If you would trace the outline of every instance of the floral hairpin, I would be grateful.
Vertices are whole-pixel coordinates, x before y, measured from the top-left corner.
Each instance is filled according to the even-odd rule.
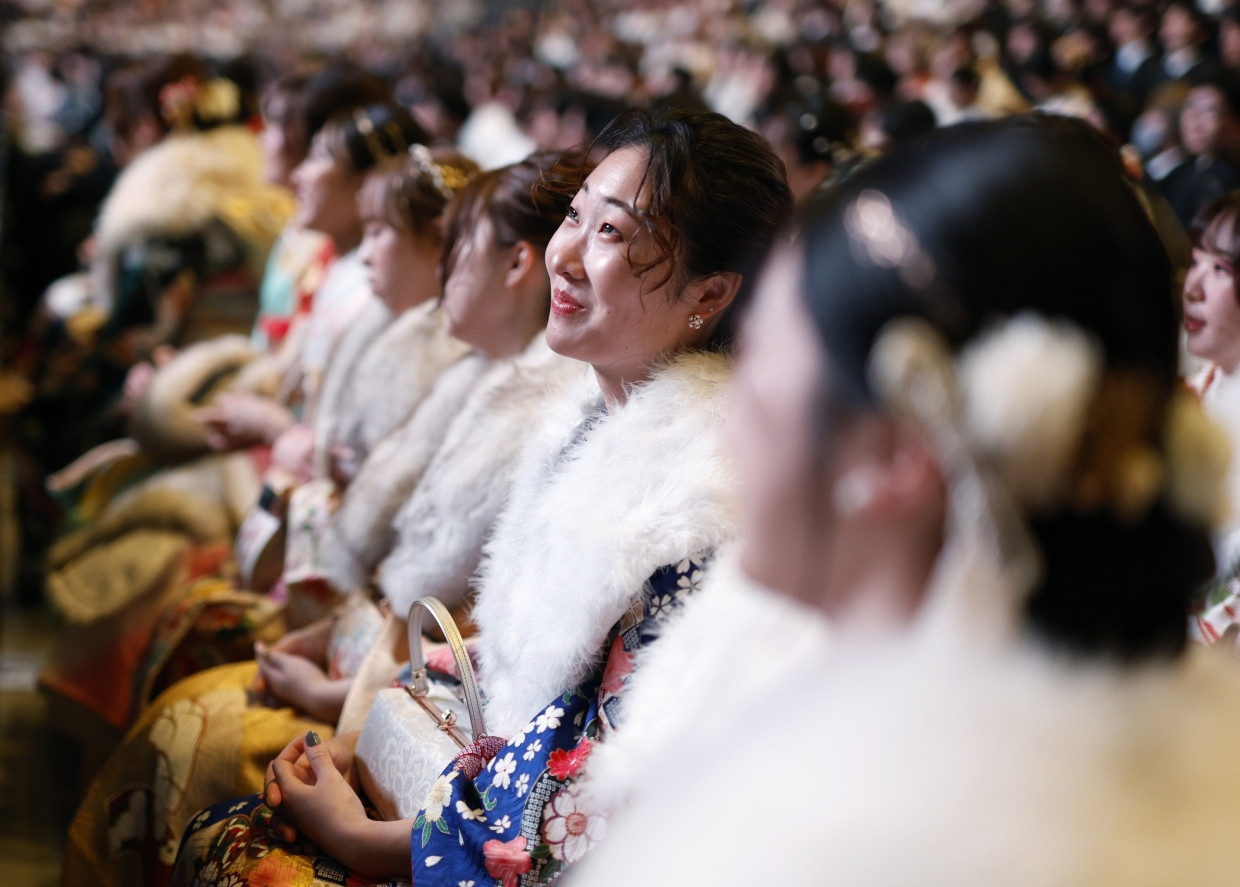
[[[224,78],[217,78],[204,82],[192,75],[164,86],[159,92],[160,114],[171,129],[182,130],[193,128],[195,120],[208,124],[228,122],[235,119],[240,111],[240,94],[236,84]]]

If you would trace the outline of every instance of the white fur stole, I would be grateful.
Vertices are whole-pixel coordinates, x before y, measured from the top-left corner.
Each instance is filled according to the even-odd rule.
[[[500,518],[481,565],[474,617],[480,631],[481,676],[488,692],[487,727],[495,735],[510,736],[553,699],[585,678],[598,659],[608,631],[643,590],[645,582],[656,569],[733,539],[738,519],[734,471],[724,434],[729,360],[719,354],[693,353],[676,357],[631,392],[626,403],[600,419],[567,451],[576,429],[602,400],[592,370],[585,369],[573,396],[547,408],[547,422],[533,433],[519,469],[510,504]]]
[[[580,377],[580,363],[551,352],[541,332],[519,357],[492,365],[452,422],[444,441],[394,521],[395,542],[381,569],[380,584],[396,613],[405,615],[414,600],[431,594],[451,607],[463,603],[469,591],[469,582],[481,562],[483,545],[509,495],[515,476],[517,461],[529,429],[539,423],[549,403],[565,398],[567,386]]]
[[[471,390],[488,367],[488,362],[479,352],[465,356],[440,374],[432,391],[405,422],[369,452],[344,494],[326,529],[323,541],[322,557],[325,573],[335,587],[346,591],[365,587],[369,583],[373,569],[391,548],[395,534],[393,523],[396,514],[420,480]]]

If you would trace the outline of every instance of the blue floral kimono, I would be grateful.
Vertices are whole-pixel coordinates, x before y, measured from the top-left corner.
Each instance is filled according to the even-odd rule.
[[[605,822],[582,808],[575,785],[593,749],[620,721],[621,697],[632,671],[636,651],[655,637],[658,623],[700,583],[701,559],[688,559],[657,570],[647,582],[647,591],[610,633],[606,658],[589,678],[551,702],[503,747],[472,782],[454,767],[446,770],[429,792],[427,807],[418,815],[411,840],[414,884],[453,887],[468,884],[534,885],[550,881],[583,856],[605,834]]]

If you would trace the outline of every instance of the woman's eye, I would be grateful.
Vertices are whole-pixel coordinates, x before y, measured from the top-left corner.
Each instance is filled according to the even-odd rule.
[[[599,231],[604,234],[614,234],[618,235],[619,231],[609,223],[603,223]]]
[[[566,213],[566,218],[570,220],[576,221],[579,217],[578,212],[574,207],[570,206]]]

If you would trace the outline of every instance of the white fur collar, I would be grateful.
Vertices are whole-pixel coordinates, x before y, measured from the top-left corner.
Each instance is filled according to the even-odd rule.
[[[200,229],[210,220],[244,221],[248,233],[259,235],[258,251],[265,255],[292,210],[292,200],[285,190],[264,181],[262,153],[255,135],[244,127],[223,127],[205,132],[171,135],[137,157],[122,173],[103,204],[95,229],[100,252],[96,270],[103,285],[111,284],[111,265],[123,247],[154,235],[182,236]]]
[[[247,339],[238,335],[223,335],[189,346],[156,372],[141,396],[130,419],[128,428],[130,435],[158,460],[167,462],[180,461],[208,452],[206,429],[193,413],[206,401],[205,395],[219,387],[225,378],[231,378],[243,366],[256,357],[256,352]]]
[[[403,424],[369,452],[347,489],[324,534],[322,556],[325,573],[334,586],[343,591],[366,587],[376,565],[391,548],[394,536],[393,521],[402,504],[416,487],[468,394],[488,367],[486,358],[475,351],[445,369],[436,380],[433,390]]]
[[[534,433],[519,470],[510,505],[500,519],[482,564],[474,618],[480,630],[479,649],[483,680],[488,691],[487,726],[495,735],[511,736],[544,705],[585,677],[597,660],[609,629],[641,592],[655,569],[728,542],[736,533],[735,477],[724,435],[729,360],[719,354],[695,353],[679,356],[631,393],[626,403],[609,415],[602,415],[575,446],[565,450],[582,421],[602,400],[593,372],[584,367],[574,397],[547,407],[547,422]]]
[[[399,427],[425,398],[444,369],[466,353],[469,348],[449,335],[443,325],[441,313],[431,301],[406,311],[393,320],[387,308],[373,295],[360,316],[354,319],[334,349],[324,380],[316,426],[317,460],[325,467],[328,447],[342,447],[351,452],[355,468],[382,439]]]
[[[469,591],[469,581],[479,566],[485,541],[509,495],[515,477],[516,465],[529,429],[541,421],[549,403],[565,398],[567,386],[580,377],[579,364],[550,350],[541,332],[518,358],[496,362],[472,392],[452,423],[440,448],[394,521],[395,543],[382,565],[380,584],[397,614],[405,614],[415,599],[432,594],[452,607],[464,602]]]

